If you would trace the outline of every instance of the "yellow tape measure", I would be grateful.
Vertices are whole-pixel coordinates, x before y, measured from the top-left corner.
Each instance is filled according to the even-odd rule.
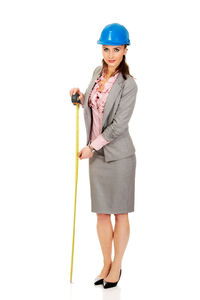
[[[76,143],[75,162],[75,191],[74,208],[73,227],[73,231],[72,246],[71,263],[70,282],[71,284],[72,282],[73,263],[74,254],[74,250],[75,232],[75,228],[76,210],[76,206],[77,192],[78,174],[78,166],[79,160],[78,156],[79,148],[79,104],[81,104],[81,101],[77,99],[79,95],[77,92],[75,95],[72,95],[72,99],[71,99],[73,104],[76,105]]]

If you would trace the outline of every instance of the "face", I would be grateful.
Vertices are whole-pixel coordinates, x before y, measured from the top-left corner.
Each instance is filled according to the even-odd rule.
[[[127,48],[123,48],[126,46],[122,45],[118,46],[102,45],[102,51],[103,57],[105,61],[108,65],[108,67],[115,68],[119,65],[123,58],[123,55],[126,55],[127,51]]]

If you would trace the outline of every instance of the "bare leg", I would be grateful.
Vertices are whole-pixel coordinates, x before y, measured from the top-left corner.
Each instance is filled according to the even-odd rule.
[[[104,278],[109,273],[112,262],[112,257],[111,259],[112,253],[112,241],[114,233],[110,216],[110,214],[97,214],[97,230],[98,236],[100,243],[103,256],[104,264],[104,266],[101,272],[98,276],[101,278]]]
[[[120,270],[122,262],[122,260],[128,241],[130,233],[130,228],[128,216],[128,213],[124,214],[115,214],[115,219],[114,238],[114,242],[115,254],[114,259],[112,263],[110,271],[108,275],[104,280],[108,281],[113,282],[117,281],[119,278]]]

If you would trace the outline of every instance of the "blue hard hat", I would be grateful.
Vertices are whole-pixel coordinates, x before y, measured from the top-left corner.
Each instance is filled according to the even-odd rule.
[[[101,33],[100,39],[97,42],[97,44],[108,45],[122,45],[126,44],[130,45],[129,34],[127,29],[122,25],[118,23],[114,23],[110,24],[107,24],[109,25],[105,26]]]

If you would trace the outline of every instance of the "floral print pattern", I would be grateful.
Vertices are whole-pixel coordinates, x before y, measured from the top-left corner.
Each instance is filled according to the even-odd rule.
[[[97,90],[100,89],[101,89],[101,80],[104,80],[104,75],[105,77],[104,71],[101,76],[95,81],[95,85],[90,95],[88,105],[93,109],[97,110],[99,114],[103,114],[104,113],[104,109],[107,97],[112,87],[112,86],[116,79],[119,74],[119,72],[114,75],[115,76],[110,77],[104,85],[104,87],[102,91]]]
[[[105,145],[109,143],[109,141],[105,140],[101,133],[102,129],[102,124],[104,109],[107,97],[111,89],[113,84],[117,78],[119,74],[119,72],[114,75],[114,76],[110,77],[104,85],[104,87],[102,91],[98,91],[97,89],[101,87],[101,83],[100,81],[104,79],[105,73],[104,75],[104,71],[101,76],[95,81],[95,83],[94,87],[91,92],[88,100],[88,104],[92,110],[93,117],[92,128],[90,134],[91,145],[97,150],[101,148]]]

